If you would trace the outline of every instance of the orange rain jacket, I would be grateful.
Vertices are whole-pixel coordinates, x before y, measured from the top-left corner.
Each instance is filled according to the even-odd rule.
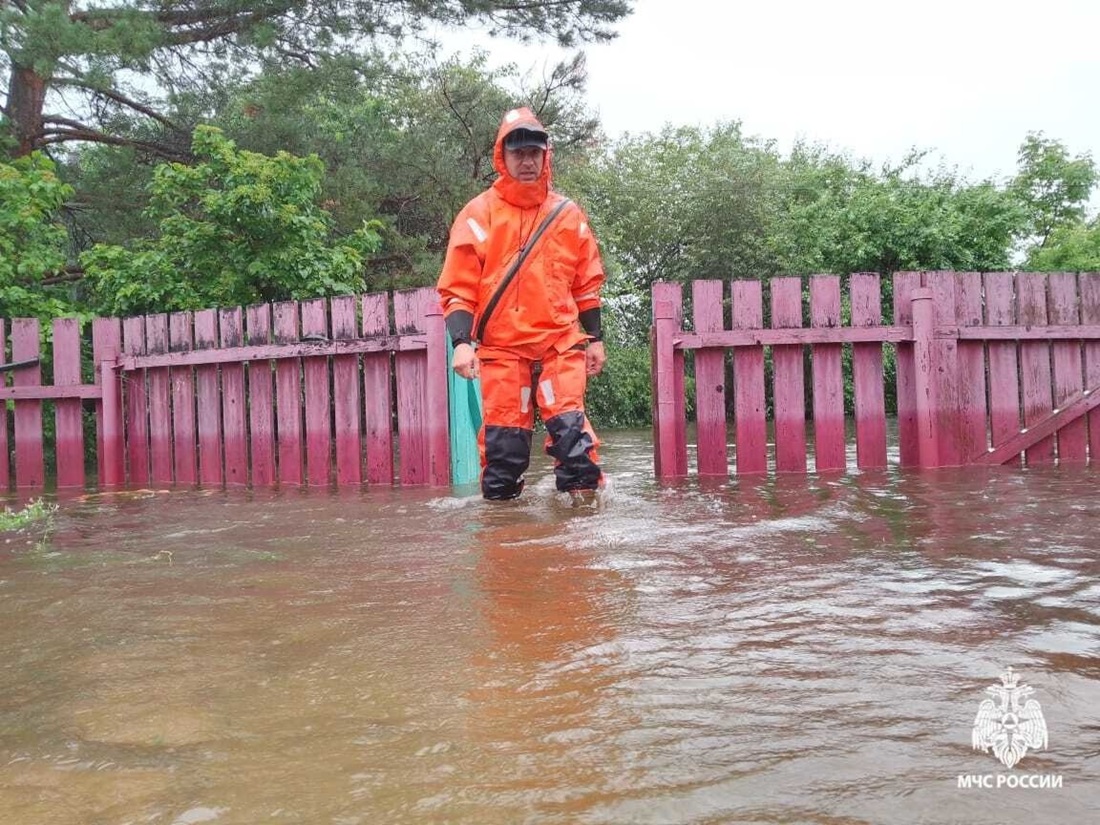
[[[551,349],[561,353],[589,338],[578,323],[579,312],[600,306],[599,291],[605,279],[597,244],[582,210],[575,204],[566,207],[541,237],[495,307],[479,344],[478,357],[498,357],[509,354],[537,360]],[[503,143],[505,135],[518,128],[546,131],[530,109],[524,107],[507,112],[501,124],[494,147],[494,167],[500,176],[490,188],[473,199],[460,211],[452,226],[447,254],[438,285],[445,316],[460,308],[473,314],[475,335],[483,311],[523,244],[564,197],[551,189],[551,152],[547,150],[542,171],[537,181],[524,183],[510,176],[505,166]]]

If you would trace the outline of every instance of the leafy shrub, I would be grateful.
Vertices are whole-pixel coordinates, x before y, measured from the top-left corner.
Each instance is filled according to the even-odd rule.
[[[331,216],[316,204],[325,167],[316,156],[299,158],[282,151],[273,156],[240,150],[213,127],[198,127],[193,136],[193,151],[199,161],[194,167],[172,162],[156,168],[150,188],[149,216],[159,227],[157,238],[136,240],[131,246],[97,245],[80,258],[97,295],[99,311],[122,315],[223,306],[361,292],[364,264],[381,243],[377,225],[369,222],[343,238],[333,237]]]

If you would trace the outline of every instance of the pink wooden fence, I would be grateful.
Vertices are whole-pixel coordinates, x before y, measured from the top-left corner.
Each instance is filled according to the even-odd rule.
[[[1100,273],[1077,274],[908,272],[893,276],[893,323],[884,322],[879,275],[853,274],[843,296],[840,277],[773,278],[767,286],[770,327],[764,327],[765,300],[759,281],[695,281],[691,286],[693,313],[691,331],[684,329],[682,285],[664,282],[653,287],[654,450],[656,475],[667,478],[688,474],[684,353],[694,352],[698,474],[706,476],[728,476],[730,442],[735,473],[804,472],[808,469],[807,419],[812,421],[814,469],[819,472],[843,471],[849,462],[844,389],[846,370],[854,388],[854,462],[862,469],[887,465],[887,390],[896,393],[898,453],[901,466],[938,467],[985,463],[1084,463],[1100,454]],[[883,367],[887,347],[895,348],[896,384],[888,388]],[[766,359],[770,355],[772,417],[766,409]],[[726,395],[732,391],[733,434],[728,431]]]
[[[434,289],[387,293],[126,318],[97,318],[90,324],[90,364],[82,354],[82,331],[76,319],[55,319],[52,328],[52,383],[43,383],[40,324],[35,320],[0,321],[0,351],[6,366],[0,374],[0,451],[0,487],[36,488],[53,481],[60,488],[106,485],[208,485],[449,484],[445,329]],[[54,434],[49,445],[43,407],[52,405]],[[94,419],[94,444],[85,444],[85,412]]]

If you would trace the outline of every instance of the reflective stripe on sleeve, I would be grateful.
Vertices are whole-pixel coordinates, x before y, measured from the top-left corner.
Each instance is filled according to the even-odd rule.
[[[479,242],[484,242],[487,237],[487,233],[474,218],[470,217],[466,220],[467,225],[474,234]]]

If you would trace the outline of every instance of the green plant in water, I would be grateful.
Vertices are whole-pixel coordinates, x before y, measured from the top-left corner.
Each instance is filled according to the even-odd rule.
[[[0,514],[0,532],[24,532],[33,534],[27,543],[33,545],[31,549],[32,555],[41,556],[47,553],[53,528],[54,516],[59,508],[56,504],[48,503],[40,499],[33,499],[22,509],[16,510],[6,507]],[[10,538],[6,541],[11,542]]]
[[[0,516],[0,531],[14,531],[35,523],[42,522],[48,527],[58,509],[57,505],[45,502],[41,499],[34,499],[20,510],[13,510],[6,506]]]

